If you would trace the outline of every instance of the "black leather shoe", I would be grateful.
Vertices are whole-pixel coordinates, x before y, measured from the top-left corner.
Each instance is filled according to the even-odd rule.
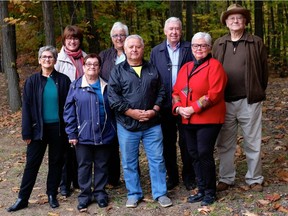
[[[49,195],[48,198],[49,205],[53,208],[55,208],[59,207],[59,203],[56,197],[57,196]]]
[[[99,199],[101,200],[97,201],[99,207],[102,208],[109,206],[108,205],[108,201],[105,199]]]
[[[197,194],[189,196],[187,200],[187,202],[192,203],[198,202],[202,201],[205,195],[203,194],[205,193],[202,193],[198,192]]]
[[[167,189],[170,190],[174,189],[179,183],[179,181],[173,181],[168,179],[167,184]]]
[[[17,211],[19,210],[27,207],[28,205],[28,200],[24,199],[18,198],[14,204],[6,210],[9,212]]]
[[[87,211],[88,207],[88,204],[86,203],[79,203],[77,207],[77,208],[80,212],[84,212]]]
[[[216,198],[215,196],[207,195],[206,194],[201,203],[201,206],[207,206],[213,204],[215,202]]]

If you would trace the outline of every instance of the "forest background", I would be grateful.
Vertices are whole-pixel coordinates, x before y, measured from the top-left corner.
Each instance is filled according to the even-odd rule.
[[[269,56],[269,64],[275,76],[286,77],[288,73],[288,2],[275,0],[263,1],[246,0],[240,1],[212,1],[208,0],[188,1],[105,1],[40,1],[33,0],[29,1],[14,0],[6,1],[0,0],[1,38],[1,47],[2,71],[6,74],[8,85],[8,98],[10,107],[14,112],[21,108],[21,94],[19,88],[19,75],[23,66],[37,66],[37,52],[40,47],[48,44],[56,46],[60,51],[61,45],[61,35],[66,25],[79,25],[84,31],[84,37],[83,50],[89,53],[94,52],[98,53],[111,46],[110,30],[115,21],[120,21],[127,24],[130,34],[138,34],[142,36],[145,42],[145,58],[149,59],[151,49],[165,39],[163,29],[165,20],[171,16],[179,17],[183,23],[183,40],[190,41],[193,34],[199,31],[209,32],[214,40],[226,33],[228,29],[220,23],[220,15],[232,3],[238,3],[251,11],[252,21],[247,27],[248,31],[261,37],[268,48]]]

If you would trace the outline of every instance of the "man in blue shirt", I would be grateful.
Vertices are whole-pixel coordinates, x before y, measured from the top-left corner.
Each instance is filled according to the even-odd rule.
[[[165,21],[164,32],[167,38],[162,43],[154,47],[152,50],[150,58],[150,62],[154,64],[160,73],[165,87],[166,99],[163,107],[160,112],[162,117],[161,120],[161,125],[163,133],[164,155],[168,178],[167,185],[169,191],[179,184],[179,178],[177,162],[177,153],[176,148],[177,134],[177,130],[179,130],[179,144],[183,166],[182,173],[182,179],[187,190],[192,190],[195,186],[195,176],[192,164],[192,160],[188,154],[186,145],[183,139],[180,122],[178,118],[172,115],[172,92],[177,76],[179,69],[187,62],[193,60],[190,42],[183,41],[181,40],[182,32],[182,24],[179,18],[171,17]]]

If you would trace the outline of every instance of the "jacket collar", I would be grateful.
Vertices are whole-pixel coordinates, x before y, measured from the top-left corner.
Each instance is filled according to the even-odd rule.
[[[127,58],[124,62],[123,68],[126,70],[128,70],[133,67],[131,66],[130,66],[127,60]],[[142,67],[144,67],[147,63],[147,61],[143,59],[142,60]]]
[[[56,73],[56,71],[54,68],[53,70],[49,76],[50,77],[52,78],[55,77]],[[41,77],[45,77],[46,76],[42,76],[42,69],[39,74]]]
[[[242,38],[244,39],[242,40],[249,42],[253,42],[254,40],[251,34],[246,31],[245,31]],[[225,42],[227,41],[231,41],[231,34],[229,33],[225,35],[219,39],[219,44],[227,43]]]
[[[87,87],[91,88],[91,87],[88,82],[85,75],[83,75],[81,79],[82,79],[81,82],[81,88],[85,88]],[[101,90],[102,94],[104,92],[104,88],[105,88],[107,84],[99,75],[98,78],[100,81]]]

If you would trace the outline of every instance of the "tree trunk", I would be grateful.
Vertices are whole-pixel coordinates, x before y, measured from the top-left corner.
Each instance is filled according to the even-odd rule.
[[[170,17],[178,17],[181,21],[182,19],[182,2],[180,1],[170,1],[170,6],[169,13]]]
[[[195,2],[190,1],[186,1],[186,41],[191,41],[193,34],[193,27],[192,29],[193,23],[193,18],[192,14],[193,14],[192,10],[194,3]]]
[[[48,45],[56,46],[55,34],[54,27],[54,23],[53,6],[53,2],[51,1],[42,1],[43,20],[44,22],[45,40],[45,44]]]
[[[258,0],[254,2],[255,6],[254,18],[255,22],[255,35],[259,36],[259,37],[263,38],[263,1],[258,1]]]
[[[75,25],[77,22],[77,17],[76,10],[78,2],[72,1],[66,1],[68,7],[68,11],[70,16],[70,25]]]
[[[8,2],[6,1],[0,1],[0,20],[2,28],[2,43],[3,51],[2,56],[3,62],[3,67],[8,83],[8,100],[10,108],[13,112],[15,112],[19,110],[21,106],[21,99],[19,87],[19,76],[16,69],[16,42],[15,25],[11,25],[7,23],[4,22],[4,18],[8,17]]]
[[[88,47],[89,53],[99,53],[100,51],[99,35],[97,31],[97,29],[94,23],[93,10],[91,1],[86,1],[84,2],[85,6],[86,20],[88,21],[87,32],[87,41],[89,45],[89,49]]]
[[[151,16],[152,17],[151,13],[151,9],[149,8],[147,8],[146,11],[148,24],[150,29],[153,29],[151,22],[152,21],[151,18],[152,20]],[[151,37],[150,46],[151,47],[153,48],[156,44],[155,42],[155,38],[154,34],[151,34],[150,37]]]

